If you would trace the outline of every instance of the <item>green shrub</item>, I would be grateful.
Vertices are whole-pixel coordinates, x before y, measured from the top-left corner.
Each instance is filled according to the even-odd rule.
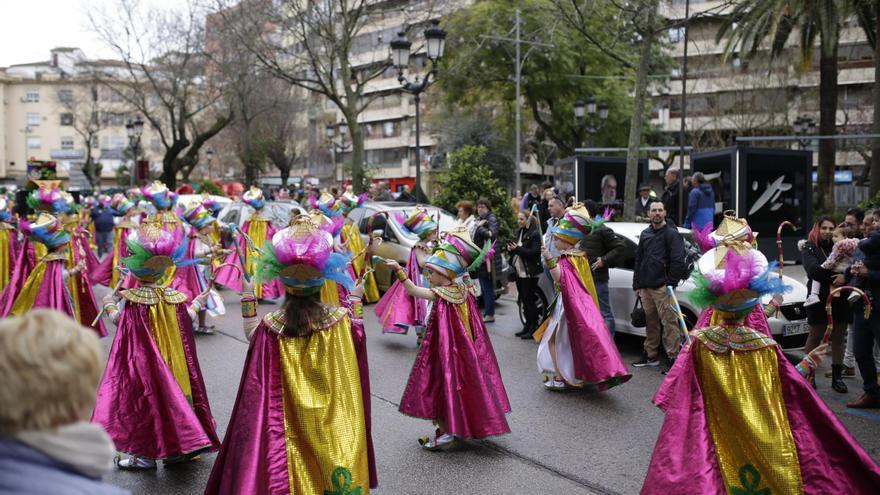
[[[222,188],[212,181],[208,180],[204,180],[198,184],[196,189],[199,194],[204,193],[226,197],[225,191]]]

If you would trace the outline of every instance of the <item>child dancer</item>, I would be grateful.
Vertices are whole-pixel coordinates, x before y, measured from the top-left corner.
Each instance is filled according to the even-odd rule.
[[[404,284],[397,279],[380,300],[375,309],[384,333],[399,333],[406,334],[410,328],[414,328],[421,339],[426,325],[428,312],[428,301],[408,295]],[[432,252],[437,236],[437,224],[423,207],[418,206],[408,218],[396,217],[395,219],[403,230],[417,236],[419,240],[410,252],[410,257],[406,267],[407,277],[420,287],[428,287],[427,279],[422,273],[425,262]]]
[[[15,263],[20,247],[16,225],[16,220],[11,210],[10,204],[5,197],[0,197],[0,293],[4,290],[11,280],[14,271]]]
[[[120,470],[156,469],[156,459],[163,459],[166,465],[195,459],[202,451],[217,450],[219,444],[197,356],[192,331],[192,321],[205,304],[208,294],[203,292],[187,306],[184,294],[166,287],[172,266],[184,266],[194,261],[183,259],[187,245],[179,235],[162,229],[157,223],[145,223],[127,239],[130,256],[122,260],[139,282],[139,287],[121,291],[122,300],[117,306],[112,293],[104,298],[105,310],[118,327],[100,387],[92,421],[101,424],[113,440],[118,450],[131,456],[116,462]]]
[[[348,249],[352,257],[352,266],[357,274],[367,273],[364,279],[364,301],[369,304],[377,302],[380,298],[378,287],[372,268],[372,256],[358,256],[366,250],[357,224],[347,220],[342,228],[341,237],[342,242]],[[337,200],[335,207],[347,219],[349,213],[355,208],[366,202],[367,195],[355,196],[352,186],[347,186],[346,191]],[[372,232],[368,232],[372,245]],[[368,218],[368,223],[373,223]]]
[[[185,294],[189,300],[205,291],[209,293],[206,305],[198,314],[198,326],[193,330],[197,333],[206,334],[213,334],[216,327],[206,325],[206,317],[209,312],[212,317],[224,315],[226,310],[221,297],[211,286],[210,274],[205,272],[215,259],[221,258],[230,252],[222,248],[219,243],[215,243],[210,234],[217,221],[205,207],[197,200],[187,205],[182,213],[182,218],[190,227],[190,231],[187,237],[187,248],[185,256],[190,259],[199,259],[202,266],[194,264],[179,269],[172,286]]]
[[[853,259],[859,244],[859,239],[848,239],[843,228],[838,227],[833,230],[832,237],[833,246],[831,254],[827,258],[820,266],[837,274],[845,274],[853,262]],[[820,303],[820,292],[822,288],[822,284],[817,281],[813,281],[810,292],[803,305],[808,306]]]
[[[545,245],[542,252],[555,283],[560,286],[551,313],[535,333],[534,338],[540,342],[537,357],[538,369],[549,376],[544,385],[548,390],[563,390],[569,385],[576,387],[594,385],[601,391],[626,382],[631,378],[599,310],[594,285],[586,252],[575,246],[604,220],[593,221],[581,202],[568,208],[553,231],[553,241],[557,250],[561,253],[560,258],[553,258]]]
[[[127,237],[137,228],[138,217],[139,213],[132,202],[123,193],[117,193],[109,200],[109,207],[114,216],[121,217],[117,222],[114,228],[114,235],[112,252],[103,259],[93,280],[98,283],[114,289],[119,281],[120,273],[117,268],[121,266],[121,260],[129,255],[126,242]],[[130,276],[123,284],[126,289],[134,286],[136,279]]]
[[[771,336],[749,325],[747,318],[764,295],[781,293],[785,288],[764,256],[747,243],[732,240],[724,241],[701,257],[693,277],[696,288],[690,293],[691,302],[712,305],[716,323],[691,331],[691,344],[684,347],[653,400],[666,414],[642,490],[642,494],[773,493],[874,493],[880,484],[880,468],[858,444],[804,378],[813,374],[828,346],[817,347],[795,367],[787,359]]]
[[[215,280],[217,284],[238,292],[243,290],[241,273],[246,273],[252,277],[255,273],[257,260],[264,247],[271,243],[271,239],[276,232],[275,228],[269,220],[260,214],[266,203],[261,189],[252,187],[242,195],[242,201],[256,210],[250,218],[243,226],[240,233],[233,232],[237,243],[223,263],[239,268],[223,267],[217,271]],[[258,299],[275,299],[281,297],[284,292],[281,284],[277,279],[259,284],[255,287],[255,293]]]
[[[466,231],[456,231],[449,234],[425,263],[430,288],[417,287],[407,276],[404,270],[394,261],[387,262],[411,296],[433,301],[433,306],[424,339],[412,369],[399,409],[403,414],[434,421],[438,428],[433,438],[425,437],[418,441],[427,450],[447,449],[455,443],[457,438],[482,438],[510,432],[505,416],[511,409],[501,378],[494,352],[474,297],[463,283],[454,281],[482,262],[490,251],[488,243],[481,251],[472,241]]]
[[[258,319],[255,295],[246,291],[241,298],[245,333],[250,343],[237,398],[222,447],[213,468],[205,494],[286,493],[296,494],[347,493],[369,494],[368,455],[359,373],[351,333],[351,313],[346,307],[329,307],[320,303],[320,290],[327,279],[352,289],[353,283],[346,270],[347,258],[333,252],[333,238],[305,216],[294,218],[291,226],[278,232],[266,246],[258,265],[256,283],[279,278],[287,293],[283,308]],[[352,308],[358,317],[362,306],[356,301]],[[351,292],[356,298],[362,293],[362,286]]]

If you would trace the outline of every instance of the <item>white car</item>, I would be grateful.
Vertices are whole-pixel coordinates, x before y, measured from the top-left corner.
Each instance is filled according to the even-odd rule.
[[[279,201],[267,201],[261,213],[264,217],[268,218],[276,229],[282,229],[288,226],[293,212],[300,214],[306,213],[306,210],[299,205],[296,201],[288,200],[281,200]],[[232,223],[241,228],[247,220],[251,217],[255,210],[250,206],[239,200],[225,205],[218,215],[219,220],[225,224]]]
[[[639,336],[645,336],[645,327],[635,327],[631,324],[630,315],[637,298],[632,288],[633,268],[640,234],[649,225],[645,223],[614,222],[605,224],[624,240],[624,253],[609,270],[609,283],[610,301],[615,321],[616,331]],[[792,291],[784,295],[785,299],[778,314],[768,319],[770,328],[774,338],[785,350],[803,347],[809,329],[806,320],[806,314],[803,303],[807,295],[807,290],[804,284],[788,276],[784,276],[784,282],[792,287]],[[703,308],[697,307],[690,301],[688,293],[695,287],[689,279],[679,284],[675,292],[689,328],[692,328]],[[700,253],[688,229],[679,228],[689,252],[689,260],[694,262]],[[546,307],[546,301],[552,300],[553,288],[547,277],[541,277],[539,285],[542,290],[538,302]],[[771,296],[767,296],[763,302],[768,303]]]

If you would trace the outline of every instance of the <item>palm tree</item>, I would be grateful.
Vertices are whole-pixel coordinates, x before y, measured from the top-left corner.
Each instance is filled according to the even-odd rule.
[[[765,41],[769,40],[771,57],[782,55],[787,40],[793,33],[798,32],[802,70],[806,71],[810,67],[816,40],[819,39],[819,70],[820,74],[819,95],[820,116],[819,121],[819,134],[828,136],[836,134],[836,117],[838,97],[837,81],[838,73],[837,56],[843,22],[848,19],[859,0],[744,0],[735,6],[717,33],[716,42],[728,37],[724,53],[738,52],[743,59],[758,53]],[[833,213],[835,206],[833,186],[836,146],[835,140],[820,140],[819,146],[818,183],[819,200],[816,206],[819,211]]]

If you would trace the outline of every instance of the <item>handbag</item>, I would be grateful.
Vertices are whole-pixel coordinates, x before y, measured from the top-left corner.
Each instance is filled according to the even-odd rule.
[[[644,309],[642,305],[641,297],[638,295],[633,308],[630,315],[631,321],[632,326],[638,328],[646,327],[646,315]]]

